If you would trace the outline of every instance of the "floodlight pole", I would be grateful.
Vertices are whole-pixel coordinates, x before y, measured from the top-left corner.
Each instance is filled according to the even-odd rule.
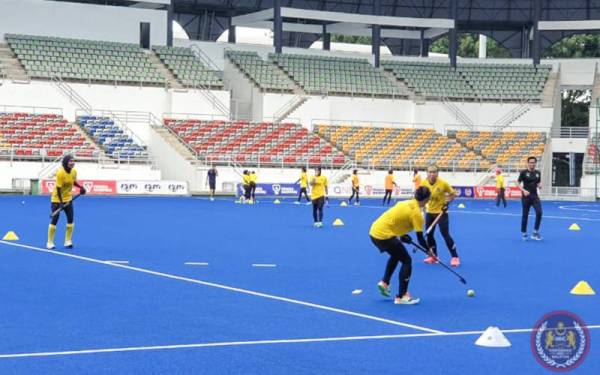
[[[166,44],[169,48],[173,46],[173,24],[174,16],[173,18],[174,10],[173,1],[170,1],[168,5],[167,6],[167,37]]]
[[[533,12],[532,16],[533,26],[533,44],[531,52],[534,66],[538,66],[540,63],[540,53],[541,47],[539,26],[539,22],[541,17],[542,7],[542,0],[533,0]]]
[[[424,30],[421,30],[420,43],[420,56],[423,57],[428,57],[429,43],[429,39],[425,38],[424,34],[425,34]]]
[[[380,55],[381,33],[381,25],[372,25],[372,53],[374,57],[374,66],[379,69],[380,63]],[[373,13],[377,16],[381,15],[381,0],[374,0],[373,5]]]
[[[454,20],[455,23],[454,28],[449,29],[449,53],[450,63],[451,67],[456,68],[457,60],[457,44],[458,32],[457,28],[458,8],[458,0],[450,0],[449,8],[450,14],[450,18]]]
[[[236,26],[232,24],[231,23],[231,18],[230,20],[230,24],[228,28],[228,43],[232,43],[235,44],[236,42]]]
[[[323,27],[322,38],[323,45],[322,46],[323,50],[327,50],[328,51],[330,50],[330,46],[331,34],[330,35],[327,31],[327,24],[324,23],[322,26]]]
[[[282,53],[283,29],[282,25],[283,23],[281,13],[281,0],[273,0],[274,10],[273,26],[274,34],[274,41],[275,53],[280,54]]]

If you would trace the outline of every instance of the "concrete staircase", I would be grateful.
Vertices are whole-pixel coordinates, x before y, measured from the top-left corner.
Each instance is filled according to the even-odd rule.
[[[187,146],[173,133],[163,126],[152,126],[152,128],[162,139],[168,143],[170,147],[174,150],[182,157],[187,161],[193,164],[197,162],[197,158],[194,152]]]
[[[406,85],[404,81],[400,80],[394,75],[392,71],[386,70],[382,68],[380,70],[388,79],[394,83],[396,87],[398,87],[401,91],[403,93],[409,98],[407,99],[413,100],[416,98],[416,94]]]
[[[553,107],[555,102],[555,98],[557,94],[559,79],[559,72],[551,72],[542,93],[542,101],[541,103],[542,107],[548,108]],[[594,81],[597,82],[597,80]]]
[[[167,82],[167,87],[175,89],[184,89],[184,87],[177,79],[171,71],[160,59],[155,52],[148,52],[149,59],[153,64],[155,68],[159,71],[162,76],[166,78]]]
[[[100,154],[99,155],[101,159],[109,159],[109,158],[106,154],[105,150],[103,149],[102,145],[98,144],[97,141],[87,134],[76,121],[72,125],[82,137],[83,137],[90,143],[95,145],[98,149]]]
[[[19,82],[29,82],[30,80],[25,70],[21,64],[12,51],[7,43],[0,43],[0,71],[8,78],[14,81]]]

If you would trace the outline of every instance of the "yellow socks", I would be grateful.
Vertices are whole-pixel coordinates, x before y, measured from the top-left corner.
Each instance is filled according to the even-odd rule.
[[[72,237],[74,228],[74,224],[73,223],[71,224],[67,224],[66,228],[65,239],[65,246],[72,246]]]
[[[48,232],[47,249],[53,249],[54,247],[54,239],[56,230],[56,226],[49,223]]]

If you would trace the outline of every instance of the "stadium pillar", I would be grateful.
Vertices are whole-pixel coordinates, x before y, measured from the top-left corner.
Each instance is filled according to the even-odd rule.
[[[381,25],[372,25],[372,53],[374,57],[374,66],[378,68],[380,65],[380,56],[381,34]],[[379,16],[381,13],[381,0],[374,0],[373,5],[373,11],[374,15]]]
[[[280,54],[282,53],[283,35],[282,22],[283,24],[281,13],[281,0],[274,0],[273,5],[274,3],[274,41],[275,53]]]
[[[423,57],[428,57],[429,43],[429,39],[426,39],[424,36],[424,30],[421,30],[420,43],[420,56]]]
[[[228,43],[236,43],[236,26],[231,24],[231,20],[230,19],[230,24],[228,28]]]
[[[172,47],[173,45],[173,19],[174,21],[173,12],[173,5],[172,0],[167,7],[167,38],[166,42],[167,46]]]
[[[331,36],[328,32],[327,34],[327,25],[325,24],[323,24],[322,40],[323,42],[323,50],[325,50],[329,51],[330,49],[330,44]]]
[[[532,22],[533,20],[533,42],[531,54],[532,56],[534,66],[538,66],[540,62],[540,51],[541,47],[540,38],[540,34],[538,26],[538,23],[540,20],[542,9],[542,0],[534,0],[533,13]]]
[[[450,65],[456,69],[457,57],[457,46],[458,32],[457,28],[458,8],[458,0],[450,0],[450,18],[454,20],[455,24],[455,27],[449,30],[449,51]]]

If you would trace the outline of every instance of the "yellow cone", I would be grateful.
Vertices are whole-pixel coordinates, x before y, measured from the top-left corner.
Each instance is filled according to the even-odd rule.
[[[340,205],[341,206],[345,207],[346,205],[347,207],[347,203],[344,201],[342,201]]]
[[[573,231],[577,231],[581,230],[580,226],[578,224],[574,223],[569,227],[569,230]]]
[[[458,208],[462,208],[460,209],[465,208],[465,205],[462,203],[460,203],[458,206]]]
[[[333,226],[343,226],[344,224],[342,220],[338,218],[333,222]]]
[[[280,204],[281,203],[280,200],[276,199],[275,199],[273,203],[276,204]]]
[[[577,283],[577,284],[570,292],[571,294],[578,295],[595,295],[595,292],[592,288],[586,281],[581,281]]]
[[[15,241],[19,239],[15,232],[14,231],[10,231],[6,233],[6,234],[3,238],[3,240],[8,241]]]

